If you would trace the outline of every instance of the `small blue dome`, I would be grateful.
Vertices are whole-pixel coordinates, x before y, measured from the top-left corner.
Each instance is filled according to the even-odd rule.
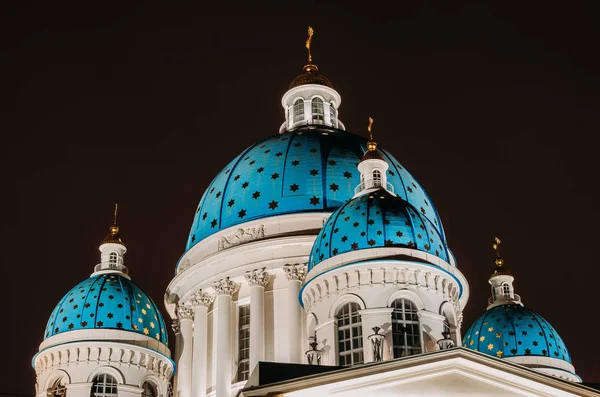
[[[420,211],[403,199],[390,193],[384,189],[380,189],[371,193],[361,195],[351,200],[333,213],[323,227],[316,239],[311,252],[308,265],[309,270],[324,260],[340,254],[354,250],[382,247],[401,247],[412,248],[432,254],[450,263],[448,249],[439,228],[428,219],[424,207]],[[426,207],[432,209],[431,204],[427,202]]]
[[[203,239],[223,229],[248,221],[277,215],[306,212],[333,211],[353,197],[355,187],[360,183],[360,174],[356,167],[365,151],[367,139],[344,131],[330,128],[303,127],[290,132],[269,137],[251,146],[234,159],[219,173],[206,190],[198,206],[186,246],[186,251]],[[444,237],[439,217],[422,187],[391,155],[383,151],[385,159],[389,166],[387,178],[394,186],[398,195],[418,209],[422,210],[424,215]]]
[[[518,304],[507,304],[491,308],[475,321],[471,327],[465,332],[463,339],[463,346],[492,356],[501,358],[523,356],[544,356],[563,360],[571,364],[571,358],[562,339],[553,327],[543,318],[535,312]]]
[[[167,346],[168,340],[166,327],[164,321],[155,304],[143,290],[128,278],[118,274],[103,274],[90,277],[77,285],[61,299],[49,318],[45,332],[44,339],[65,332],[86,329],[112,329],[129,331],[143,334],[156,339]]]

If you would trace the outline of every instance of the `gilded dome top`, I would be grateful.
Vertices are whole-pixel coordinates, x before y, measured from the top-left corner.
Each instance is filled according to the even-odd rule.
[[[299,75],[294,79],[290,85],[289,89],[295,88],[295,87],[308,84],[314,84],[323,85],[333,89],[333,87],[331,83],[328,78],[319,72],[317,66],[313,64],[308,64],[304,66],[304,72]]]

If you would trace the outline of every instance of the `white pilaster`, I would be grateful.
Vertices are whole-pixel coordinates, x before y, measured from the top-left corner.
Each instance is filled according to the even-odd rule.
[[[303,264],[288,264],[283,267],[288,281],[287,293],[288,307],[288,331],[290,340],[289,345],[289,363],[303,363],[303,353],[302,349],[304,345],[302,338],[302,308],[299,302],[299,296],[303,281],[306,275],[306,266]]]
[[[208,330],[208,309],[214,300],[213,296],[200,290],[191,297],[190,303],[194,308],[194,335],[193,352],[191,397],[206,397],[207,381],[208,340],[207,336]]]
[[[74,383],[66,385],[66,395],[70,397],[89,397],[91,394],[91,390],[93,383]]]
[[[394,308],[387,307],[379,308],[360,310],[358,311],[361,316],[362,330],[363,344],[364,362],[366,363],[374,361],[373,351],[371,341],[367,338],[374,333],[373,327],[378,327],[382,329],[378,332],[386,336],[383,349],[383,360],[387,360],[393,358],[393,353],[391,353],[390,344],[390,341],[387,334],[391,334],[391,314]]]
[[[118,394],[119,397],[141,397],[143,390],[142,388],[130,385],[119,384],[117,388]]]
[[[178,379],[177,380],[177,397],[191,397],[192,367],[193,347],[193,326],[194,312],[192,307],[184,305],[179,305],[176,310],[180,325],[181,343],[181,348],[179,360],[177,364]]]
[[[216,397],[231,397],[232,367],[233,356],[232,345],[232,334],[231,309],[232,295],[239,289],[239,285],[233,282],[228,278],[219,280],[214,283],[214,288],[217,295],[216,302],[218,314],[217,333],[216,337],[217,341],[216,384]]]
[[[316,348],[322,350],[321,359],[321,365],[337,365],[337,320],[333,318],[328,321],[321,324],[315,328],[315,331],[318,344]]]
[[[245,277],[250,287],[250,373],[252,372],[259,361],[265,361],[265,325],[264,292],[269,280],[269,275],[265,272],[265,268],[246,272]]]

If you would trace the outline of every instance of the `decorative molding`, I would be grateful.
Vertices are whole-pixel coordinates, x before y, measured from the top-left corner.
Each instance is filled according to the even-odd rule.
[[[259,286],[264,287],[268,284],[269,280],[269,274],[265,270],[265,266],[261,269],[253,269],[252,271],[248,271],[243,275],[250,286]]]
[[[282,267],[284,271],[289,282],[290,281],[299,281],[303,282],[305,278],[307,273],[307,269],[306,264],[301,264],[297,263],[295,264],[287,264]]]
[[[176,334],[180,333],[180,323],[179,319],[173,319],[172,322],[171,326],[173,330],[174,333]]]
[[[239,290],[240,285],[230,280],[230,277],[226,277],[226,278],[218,280],[213,283],[213,287],[218,295],[232,295]]]
[[[38,377],[52,372],[60,368],[68,372],[70,366],[78,367],[84,364],[105,365],[120,371],[120,366],[124,368],[132,366],[149,371],[158,377],[161,381],[168,382],[172,376],[174,368],[172,362],[165,356],[147,348],[122,343],[85,341],[72,344],[55,346],[39,353],[35,360],[35,369]]]
[[[211,305],[214,300],[214,296],[199,289],[197,292],[192,295],[188,302],[191,306],[197,307],[200,306],[207,307],[207,308]]]
[[[194,311],[192,306],[183,304],[185,305],[177,305],[176,308],[176,314],[179,320],[194,320]]]
[[[221,237],[218,242],[218,249],[219,251],[251,241],[265,237],[265,229],[264,225],[257,226],[259,227],[241,228],[237,229],[237,231],[227,236]]]

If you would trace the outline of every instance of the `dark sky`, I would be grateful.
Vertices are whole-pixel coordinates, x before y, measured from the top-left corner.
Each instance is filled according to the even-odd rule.
[[[1,392],[33,395],[34,374],[29,361],[37,350],[51,309],[70,288],[88,276],[99,259],[97,247],[110,226],[114,201],[120,201],[119,223],[129,251],[126,260],[132,276],[162,306],[162,296],[184,247],[197,203],[209,182],[231,158],[259,139],[276,133],[284,117],[280,101],[291,80],[301,71],[306,55],[303,45],[308,24],[314,26],[313,59],[343,97],[339,115],[349,130],[366,134],[367,116],[374,116],[376,138],[426,187],[442,218],[450,246],[471,286],[471,298],[465,312],[465,328],[485,309],[489,291],[487,280],[493,267],[492,238],[497,235],[503,239],[503,256],[516,278],[515,286],[525,303],[553,324],[565,341],[578,373],[588,382],[600,382],[597,291],[599,209],[597,147],[600,76],[597,10],[563,1],[556,9],[550,3],[519,2],[511,5],[435,5],[429,2],[396,2],[393,8],[364,2],[360,7],[295,1],[287,6],[239,6],[227,1],[223,9],[209,8],[202,1],[189,5],[133,5],[128,2],[109,3],[3,2],[0,14],[0,114],[3,217],[0,236],[3,273],[3,355],[0,382]]]

